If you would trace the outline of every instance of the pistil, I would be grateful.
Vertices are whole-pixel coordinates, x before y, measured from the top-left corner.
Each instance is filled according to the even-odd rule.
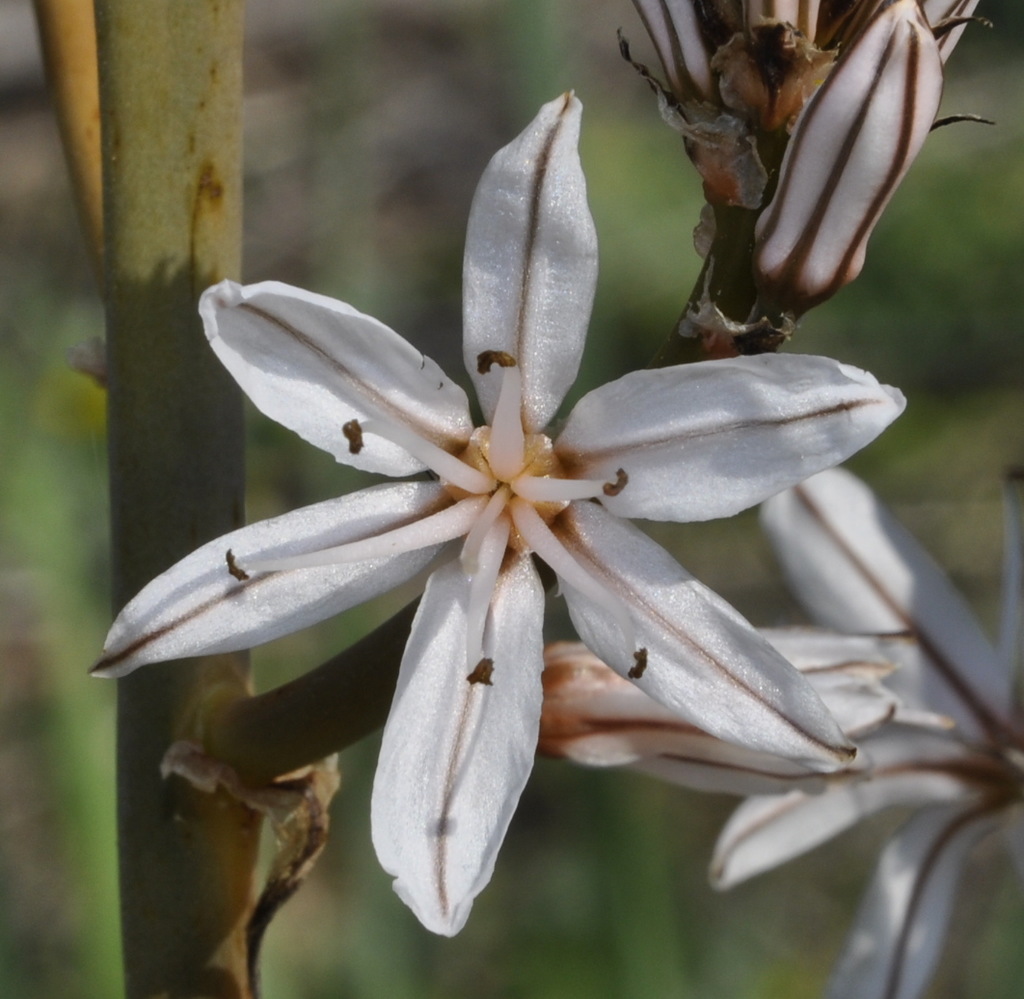
[[[525,460],[525,437],[522,421],[522,390],[520,370],[510,355],[498,354],[493,357],[481,355],[481,367],[485,362],[485,357],[501,365],[502,382],[492,422],[488,460],[492,471],[496,478],[505,482],[510,482],[523,471]]]

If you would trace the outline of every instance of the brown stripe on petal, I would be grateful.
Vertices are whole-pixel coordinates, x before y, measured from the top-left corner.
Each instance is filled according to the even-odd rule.
[[[109,671],[154,643],[196,620],[227,602],[290,573],[311,571],[308,569],[290,569],[248,575],[230,589],[196,606],[186,613],[151,631],[146,632],[117,652],[102,655],[89,671],[93,674],[101,674]],[[441,494],[432,502],[408,517],[397,519],[376,531],[368,532],[360,537],[347,538],[344,543],[355,542],[391,529],[407,525],[452,505],[452,498],[446,494]],[[312,551],[333,547],[337,542],[320,537]],[[223,572],[238,579],[230,570],[235,557],[232,553],[228,561],[227,554]],[[203,649],[198,649],[193,655],[203,655]],[[322,569],[327,567],[310,567]]]
[[[787,256],[782,265],[760,275],[762,283],[787,305],[795,307],[797,300],[803,311],[828,298],[847,282],[846,270],[851,256],[859,244],[855,239],[851,241],[832,278],[825,286],[806,287],[800,278],[818,248],[819,240],[835,241],[836,234],[822,232],[822,223],[847,169],[851,152],[862,132],[873,99],[895,46],[895,34],[890,37],[858,112],[834,157],[834,164],[828,181],[818,193],[813,210],[804,224],[802,235]],[[805,117],[787,152],[791,163],[797,163],[800,157],[809,155],[807,148],[810,131],[819,114],[824,114],[825,97],[831,94],[830,84],[838,87],[842,81],[842,67],[840,63],[807,107]],[[758,238],[759,247],[764,247],[774,236],[789,199],[806,197],[803,191],[792,192],[795,170],[789,170],[781,179],[773,201],[773,207]]]
[[[741,420],[731,423],[685,433],[674,432],[629,443],[629,451],[634,452],[669,446],[681,446],[701,439],[737,433],[743,433],[760,429],[779,428],[798,424],[805,421],[828,417],[857,410],[866,406],[891,403],[889,398],[852,399],[819,409],[787,416],[757,420]],[[559,449],[556,441],[556,453],[566,472],[576,473],[580,468],[586,468],[608,456],[621,456],[623,449],[621,445],[610,445],[606,448],[587,448],[583,454],[575,454],[566,448]]]
[[[828,297],[855,277],[856,273],[851,273],[854,257],[870,234],[906,169],[910,158],[917,102],[917,81],[922,56],[920,35],[908,25],[909,36],[905,45],[908,51],[905,75],[903,110],[897,144],[893,151],[889,170],[878,185],[875,195],[864,212],[861,222],[850,241],[847,250],[836,269],[836,276],[827,291]]]
[[[924,629],[914,617],[911,609],[903,606],[886,586],[882,579],[874,572],[837,531],[819,505],[813,500],[805,487],[799,485],[793,491],[795,497],[819,528],[880,600],[900,622],[904,629],[916,639],[920,648],[963,705],[973,714],[985,731],[998,741],[1004,741],[1010,734],[1008,727],[976,694],[968,680],[961,676],[955,664],[941,651],[941,647]]]
[[[909,904],[898,932],[884,990],[878,999],[897,999],[901,994],[901,985],[909,960],[907,954],[911,941],[911,933],[920,910],[929,880],[942,858],[943,852],[952,845],[955,838],[969,826],[991,815],[993,809],[987,805],[955,815],[934,842],[921,863],[914,871],[914,880]]]
[[[446,921],[451,913],[447,882],[450,839],[455,830],[451,811],[473,714],[473,708],[478,698],[478,688],[472,683],[465,686],[458,712],[454,741],[449,752],[437,824],[435,829],[434,856],[433,866],[436,891],[441,914]]]
[[[769,811],[763,812],[756,823],[749,823],[743,827],[743,834],[730,841],[727,849],[720,853],[716,852],[709,871],[711,881],[716,883],[723,880],[725,869],[734,853],[754,835],[767,827],[789,812],[802,806],[806,800],[806,795],[797,798],[792,791],[783,796],[779,796],[775,807]]]
[[[761,692],[743,681],[733,673],[723,661],[682,629],[679,623],[666,617],[658,607],[644,597],[641,592],[628,589],[624,592],[619,577],[608,571],[604,564],[594,553],[580,534],[574,522],[575,504],[570,504],[552,526],[561,542],[576,560],[585,562],[586,571],[596,577],[609,592],[618,596],[627,607],[640,609],[659,628],[689,649],[715,674],[784,723],[790,730],[799,734],[808,744],[818,747],[827,755],[839,761],[847,762],[853,758],[855,751],[846,746],[827,743],[787,716],[776,706],[771,704]]]
[[[887,0],[875,7],[872,16],[806,109],[785,158],[785,170],[775,197],[759,226],[755,264],[758,281],[770,299],[787,308],[802,312],[830,296],[860,273],[867,239],[922,143],[935,112],[930,100],[941,88],[941,63],[926,21],[918,5],[905,0]],[[845,196],[841,189],[848,176],[851,155],[859,144],[871,145],[870,140],[886,144],[881,163],[873,150],[868,169],[873,191],[858,211],[853,231],[836,230],[828,215],[835,201]],[[898,91],[894,98],[884,97],[898,112],[898,126],[865,136],[870,114],[882,98],[879,91],[886,73],[885,86]],[[837,104],[851,100],[859,101],[855,116],[838,146],[829,149],[831,120]],[[810,199],[802,191],[804,172],[796,168],[809,157],[812,165],[816,157],[824,159],[830,172],[824,184],[812,186]],[[882,49],[871,66],[858,56],[857,45],[868,45],[868,35],[874,33]],[[807,215],[800,231],[779,236],[779,225],[791,215],[800,218]],[[870,74],[870,78],[858,83],[855,91],[848,96],[850,64]],[[828,274],[823,277],[812,272],[828,263]],[[881,167],[885,176],[875,176]]]
[[[270,324],[291,338],[302,347],[315,355],[336,375],[345,381],[355,390],[355,394],[377,410],[386,420],[399,425],[412,425],[415,431],[453,454],[467,444],[466,438],[445,434],[418,422],[411,412],[395,405],[389,395],[362,379],[338,357],[327,352],[311,338],[294,326],[266,309],[251,302],[241,301],[236,307],[249,313]]]
[[[649,3],[639,0],[633,0],[636,9],[656,49],[670,83],[678,96],[684,89],[683,73],[688,77],[682,47],[669,9],[665,0],[653,0]],[[655,8],[660,21],[660,26],[656,25],[652,17]],[[665,40],[668,45],[668,51],[663,51],[659,42]],[[693,83],[688,78],[686,83]]]
[[[515,324],[515,358],[521,366],[529,362],[531,353],[526,342],[529,328],[528,315],[532,283],[534,273],[532,264],[535,245],[541,220],[544,184],[547,177],[553,148],[561,132],[572,105],[573,95],[566,92],[561,113],[547,135],[535,162],[528,193],[529,204],[528,219],[522,249],[522,269],[519,300]],[[524,426],[528,423],[524,409],[523,416]]]
[[[728,762],[697,756],[689,756],[673,753],[659,753],[655,759],[686,765],[699,766],[720,771],[757,777],[781,784],[789,782],[806,786],[808,782],[822,779],[823,775],[815,771],[810,770],[791,772],[783,772],[767,768],[739,765],[733,762]],[[786,762],[784,758],[780,757],[781,762]],[[834,774],[828,776],[835,778]]]
[[[248,575],[241,581],[230,568],[234,558],[229,551],[224,571],[239,581],[227,592],[219,595],[195,607],[187,613],[154,630],[145,633],[116,653],[102,655],[90,670],[90,674],[101,674],[110,671],[126,660],[142,651],[148,646],[172,633],[185,625],[190,624],[222,603],[267,582],[275,574]]]

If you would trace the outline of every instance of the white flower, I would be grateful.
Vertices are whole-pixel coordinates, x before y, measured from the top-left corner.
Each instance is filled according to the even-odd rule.
[[[829,781],[827,793],[807,796],[800,791],[749,799],[733,815],[719,839],[712,871],[721,886],[729,886],[799,854],[887,806],[916,805],[921,809],[896,833],[885,850],[830,984],[829,999],[915,999],[926,987],[939,958],[959,880],[968,852],[984,835],[1001,830],[1019,873],[1024,879],[1024,729],[1013,691],[1015,657],[1020,654],[1021,543],[1019,511],[1010,509],[1002,648],[993,648],[944,573],[862,483],[844,471],[824,472],[764,505],[764,522],[798,594],[817,621],[850,629],[910,632],[918,641],[919,655],[888,680],[909,706],[950,716],[956,724],[945,729],[891,724],[857,743],[868,769],[853,780]]]
[[[577,151],[581,105],[567,95],[545,106],[523,134],[494,157],[484,174],[471,209],[465,260],[465,359],[488,425],[474,429],[465,393],[394,331],[343,303],[272,282],[242,287],[227,281],[205,292],[200,307],[212,348],[259,409],[342,461],[393,477],[431,471],[435,478],[377,486],[241,529],[204,546],[154,581],[125,608],[113,626],[97,671],[117,676],[148,662],[251,646],[322,620],[433,568],[405,652],[381,751],[372,801],[373,838],[382,865],[397,877],[396,889],[432,931],[455,934],[487,879],[533,760],[541,701],[543,586],[533,559],[536,555],[556,574],[578,633],[596,653],[658,700],[719,736],[830,768],[850,758],[849,746],[812,690],[730,607],[687,575],[668,554],[622,518],[699,520],[730,515],[842,459],[871,439],[902,410],[902,397],[864,373],[820,357],[766,357],[631,373],[584,396],[554,441],[544,434],[579,366],[596,278],[596,242]]]
[[[719,739],[674,714],[615,673],[579,642],[556,642],[545,648],[544,695],[538,752],[546,756],[564,758],[592,767],[628,766],[671,783],[700,790],[741,795],[774,793],[795,788],[819,792],[836,774],[825,775],[795,761]],[[848,738],[855,741],[894,718],[908,719],[896,695],[881,682],[905,656],[912,643],[904,636],[845,635],[817,629],[760,629],[760,634],[805,676]],[[862,768],[859,756],[852,766]]]

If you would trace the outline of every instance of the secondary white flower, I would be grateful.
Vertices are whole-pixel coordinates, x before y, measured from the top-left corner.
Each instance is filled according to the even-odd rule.
[[[850,772],[850,768],[827,775],[792,760],[718,739],[663,707],[605,665],[581,643],[557,642],[545,647],[544,697],[538,752],[593,767],[626,766],[679,785],[700,790],[742,795],[774,793],[796,787],[808,791],[822,791],[826,781]],[[907,654],[912,644],[906,636],[845,635],[817,629],[761,629],[759,633],[806,677],[848,738],[856,741],[896,717],[911,721],[895,693],[881,682]],[[852,767],[862,768],[859,756]]]
[[[748,799],[730,819],[718,843],[712,872],[725,887],[804,852],[871,814],[892,805],[919,805],[921,810],[897,832],[885,850],[830,985],[829,999],[915,999],[926,987],[937,962],[966,857],[974,845],[987,834],[1001,830],[1019,873],[1024,879],[1024,726],[1013,694],[1014,660],[1020,655],[1022,554],[1019,509],[1009,506],[1003,640],[998,651],[989,643],[950,580],[863,484],[844,471],[824,472],[764,505],[764,522],[798,594],[819,622],[851,629],[907,631],[916,637],[920,655],[888,680],[908,704],[950,716],[957,724],[944,730],[891,724],[857,743],[868,769],[858,779],[829,781],[827,793],[809,796],[799,792]]]
[[[485,884],[533,760],[541,698],[543,588],[533,558],[537,555],[557,576],[577,630],[594,651],[658,700],[722,738],[801,759],[825,770],[849,759],[849,745],[809,686],[730,607],[687,575],[668,554],[622,518],[697,520],[730,515],[842,459],[871,439],[902,410],[902,397],[864,373],[820,357],[766,357],[631,373],[584,396],[554,441],[543,433],[577,372],[596,280],[596,241],[577,150],[581,105],[569,94],[545,106],[523,134],[494,157],[484,174],[471,209],[465,260],[465,359],[488,425],[474,429],[465,393],[394,331],[340,302],[272,282],[242,287],[227,281],[205,292],[200,308],[212,347],[258,408],[345,463],[394,476],[432,471],[434,479],[377,486],[241,529],[204,546],[157,579],[125,608],[112,627],[97,671],[116,676],[148,662],[251,646],[321,620],[433,567],[408,643],[383,741],[372,801],[373,839],[382,865],[397,877],[396,889],[430,930],[450,934],[462,927],[474,898]]]

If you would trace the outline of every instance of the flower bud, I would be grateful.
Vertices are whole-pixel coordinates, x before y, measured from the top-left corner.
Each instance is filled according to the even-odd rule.
[[[692,0],[634,0],[634,4],[651,38],[668,78],[669,89],[682,101],[690,99],[711,100],[714,90],[709,59],[714,49],[709,47],[702,32],[698,12]]]
[[[935,30],[940,55],[945,62],[957,44],[966,26],[963,22],[958,24],[945,30],[944,25],[950,22],[957,22],[971,17],[978,4],[978,0],[923,0],[922,6],[924,14]]]
[[[815,38],[817,30],[819,0],[754,0],[748,0],[745,4],[747,25],[748,29],[752,29],[765,19],[789,24],[810,39]]]
[[[783,158],[777,191],[757,223],[754,268],[763,299],[775,307],[798,315],[827,298],[858,275],[863,265],[866,243],[880,215],[922,145],[936,116],[942,91],[943,66],[937,42],[917,0],[884,0],[800,115]]]

